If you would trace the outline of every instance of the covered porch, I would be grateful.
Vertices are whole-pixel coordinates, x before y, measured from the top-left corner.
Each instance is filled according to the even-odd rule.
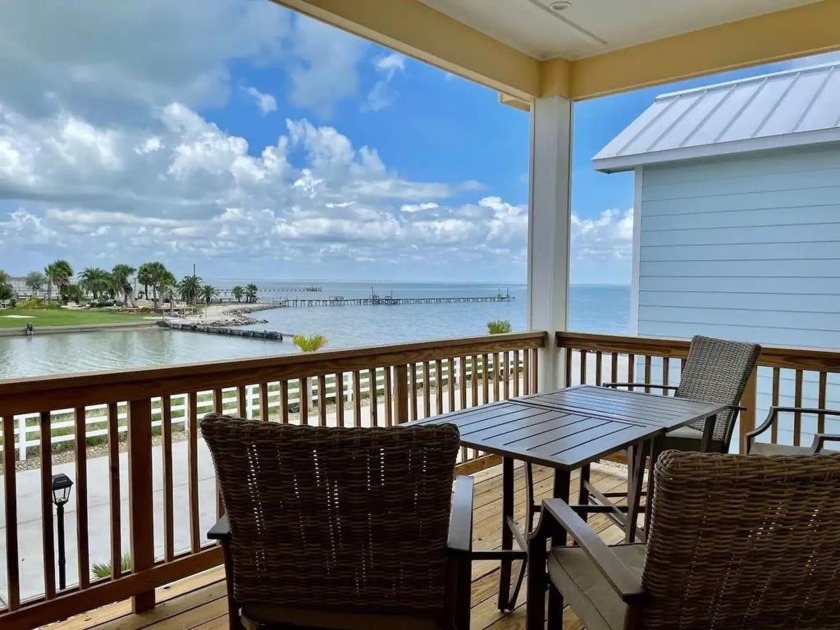
[[[612,380],[673,384],[688,350],[688,341],[568,332],[569,257],[572,115],[574,101],[764,63],[840,49],[840,0],[697,4],[683,15],[661,14],[666,3],[651,1],[634,10],[649,29],[629,28],[606,4],[597,9],[604,24],[569,23],[569,3],[511,0],[492,5],[465,0],[279,0],[279,3],[498,90],[501,102],[530,112],[532,125],[529,217],[528,332],[222,363],[0,382],[2,430],[4,524],[0,624],[12,630],[58,622],[67,627],[223,627],[226,622],[221,552],[205,535],[221,508],[212,479],[205,479],[204,445],[197,428],[198,417],[213,410],[279,422],[334,426],[388,426],[531,393],[582,383],[597,385]],[[788,400],[798,406],[809,400],[826,407],[831,376],[840,371],[840,351],[766,347],[745,394],[736,439],[743,452],[746,436],[769,405]],[[498,547],[500,532],[499,458],[463,448],[457,470],[476,477],[475,546]],[[498,570],[492,562],[476,562],[473,568],[472,628],[522,628],[524,596],[515,612],[503,616],[495,606]],[[50,481],[60,465],[72,468],[74,509],[67,513],[67,587],[62,588]],[[601,490],[621,490],[626,482],[623,470],[604,463],[593,473]],[[590,520],[609,543],[622,535],[601,515]],[[96,444],[106,472],[103,478],[92,472],[88,444]],[[21,459],[33,461],[35,488],[23,488]],[[21,563],[21,546],[36,545],[40,561]],[[105,577],[93,578],[90,569],[101,561],[110,565]],[[770,383],[771,399],[758,399],[757,382]],[[537,492],[549,492],[548,471],[540,471]],[[53,459],[59,452],[72,453],[71,464]],[[540,20],[556,26],[555,30],[531,29]],[[92,486],[108,488],[94,497]],[[814,433],[826,428],[822,417]]]

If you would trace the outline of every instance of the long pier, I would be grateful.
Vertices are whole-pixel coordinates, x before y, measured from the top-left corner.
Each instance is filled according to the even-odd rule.
[[[269,340],[282,342],[284,339],[284,333],[264,330],[245,329],[230,327],[209,325],[191,322],[174,322],[166,320],[159,320],[157,323],[158,326],[176,330],[228,336],[233,336],[245,338]]]
[[[512,302],[516,299],[506,293],[492,296],[448,297],[430,297],[398,298],[390,296],[371,296],[363,298],[346,298],[337,296],[321,299],[297,298],[288,298],[273,302],[283,307],[327,307],[356,306],[373,306],[386,305],[391,306],[414,305],[449,304],[470,303],[491,303]]]

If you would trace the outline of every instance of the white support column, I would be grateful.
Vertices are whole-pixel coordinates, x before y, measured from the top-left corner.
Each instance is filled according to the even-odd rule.
[[[572,116],[571,101],[558,96],[536,99],[531,110],[531,156],[529,210],[528,277],[528,323],[531,330],[545,330],[549,332],[547,347],[541,354],[538,386],[540,391],[555,389],[562,385],[565,367],[556,346],[553,332],[566,330],[569,280],[571,151],[572,137]]]

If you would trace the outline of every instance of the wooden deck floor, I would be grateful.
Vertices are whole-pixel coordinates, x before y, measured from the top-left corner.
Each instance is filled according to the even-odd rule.
[[[142,615],[131,615],[129,602],[125,602],[99,609],[52,626],[69,630],[81,630],[94,628],[98,630],[137,630],[145,628],[152,630],[221,630],[228,627],[227,622],[224,575],[223,570],[219,568],[160,589],[157,598],[159,603],[155,609]],[[498,562],[478,561],[473,564],[472,603],[471,630],[521,630],[525,623],[524,587],[515,611],[504,615],[495,607],[498,588]],[[499,548],[501,532],[501,467],[495,467],[476,474],[474,522],[474,547],[479,548]],[[603,492],[626,489],[625,469],[604,465],[593,465],[591,479]],[[619,542],[623,533],[602,515],[590,516],[590,523],[608,543]],[[535,489],[538,497],[549,496],[552,480],[551,470],[535,469]],[[523,468],[516,468],[516,509],[519,522],[524,518],[525,497]],[[582,628],[572,612],[567,609],[564,619],[564,630]],[[577,476],[572,477],[572,496],[576,496]]]

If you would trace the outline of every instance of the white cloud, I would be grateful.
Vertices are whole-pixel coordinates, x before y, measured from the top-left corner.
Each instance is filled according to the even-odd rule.
[[[601,260],[619,258],[628,259],[632,257],[633,223],[633,208],[623,211],[616,209],[607,209],[595,218],[587,218],[583,219],[575,215],[572,216],[572,232],[571,237],[572,249],[577,259]]]
[[[404,213],[415,213],[430,210],[436,209],[440,207],[437,203],[429,202],[414,204],[405,204],[401,206],[400,210]]]
[[[296,16],[294,31],[291,40],[291,47],[296,59],[293,63],[290,74],[292,88],[290,97],[293,103],[299,107],[310,108],[325,118],[330,118],[338,102],[357,94],[359,87],[358,68],[370,44],[361,39],[317,21],[301,16]]]
[[[273,112],[277,110],[277,102],[274,96],[270,94],[264,93],[251,86],[246,88],[243,88],[246,93],[254,99],[256,105],[263,115]]]
[[[396,100],[398,93],[391,84],[396,74],[403,73],[405,69],[406,57],[398,53],[394,52],[373,61],[373,67],[380,76],[368,93],[362,108],[365,111],[379,111],[389,106]]]

